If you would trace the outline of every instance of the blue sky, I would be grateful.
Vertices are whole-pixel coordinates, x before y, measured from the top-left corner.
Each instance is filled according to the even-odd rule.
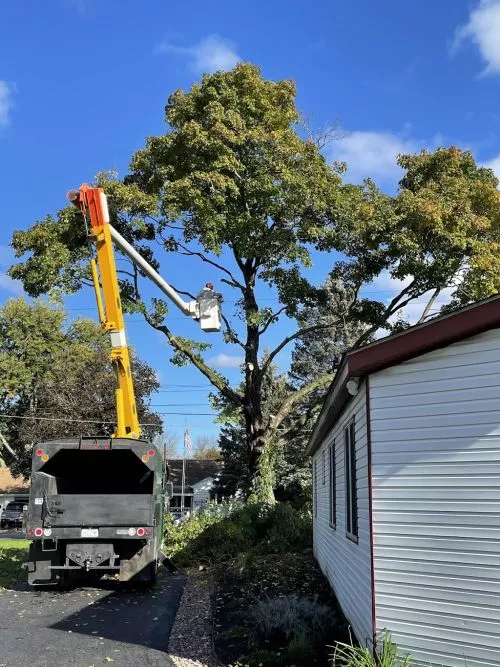
[[[298,88],[298,105],[314,127],[336,126],[339,138],[328,148],[328,156],[348,162],[348,177],[356,182],[369,175],[382,187],[393,191],[398,175],[394,154],[452,144],[471,148],[480,162],[491,165],[500,175],[500,0],[420,0],[416,2],[357,0],[317,0],[314,4],[290,0],[242,3],[224,1],[175,3],[157,0],[141,3],[130,0],[24,0],[3,5],[0,26],[0,170],[2,190],[0,209],[0,304],[20,291],[4,273],[10,261],[9,243],[12,230],[28,227],[35,220],[65,205],[65,191],[93,178],[98,170],[114,168],[125,174],[130,155],[143,145],[145,136],[163,132],[163,108],[169,93],[178,87],[187,88],[205,71],[230,68],[240,59],[257,63],[269,79],[295,78]],[[130,342],[159,372],[163,390],[153,401],[165,415],[166,428],[181,434],[187,413],[208,413],[208,385],[193,368],[174,369],[168,362],[169,351],[162,339],[136,316],[128,322]],[[181,288],[196,292],[206,280],[220,278],[187,258],[170,256],[162,265],[163,276]],[[208,353],[233,382],[238,380],[238,353],[212,334],[213,349]],[[81,294],[66,301],[71,316],[95,316],[92,294]],[[218,431],[209,415],[194,415],[186,417],[193,437]],[[180,335],[198,336],[197,326],[173,310],[168,320]],[[386,299],[398,286],[386,275],[368,289]],[[323,259],[310,275],[319,281],[329,267]],[[268,341],[269,346],[289,329],[285,322]],[[273,293],[260,295],[273,305]]]

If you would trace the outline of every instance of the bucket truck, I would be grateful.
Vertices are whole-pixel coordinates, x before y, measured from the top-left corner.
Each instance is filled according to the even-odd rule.
[[[116,429],[111,437],[62,438],[37,444],[33,452],[30,496],[26,522],[27,536],[31,541],[28,565],[28,582],[32,585],[63,583],[73,572],[118,573],[120,581],[154,582],[162,539],[165,483],[162,456],[157,447],[141,438],[141,429],[138,418],[114,253],[114,244],[186,315],[198,321],[205,332],[219,331],[221,326],[220,297],[208,284],[193,302],[185,302],[177,293],[110,224],[107,202],[103,189],[84,185],[78,190],[68,192],[68,199],[81,210],[86,225],[91,256],[90,265],[100,323],[111,339],[111,360],[116,376]]]

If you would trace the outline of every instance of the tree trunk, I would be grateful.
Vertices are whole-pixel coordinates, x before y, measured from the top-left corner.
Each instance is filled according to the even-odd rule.
[[[261,391],[262,381],[259,365],[259,349],[260,337],[259,326],[255,323],[254,318],[258,313],[258,306],[254,294],[256,274],[255,266],[252,260],[247,260],[244,266],[245,289],[244,296],[247,325],[247,335],[245,347],[245,392],[244,409],[246,433],[247,454],[250,490],[255,494],[259,491],[260,461],[266,447],[266,441],[264,437],[262,406],[262,395]]]

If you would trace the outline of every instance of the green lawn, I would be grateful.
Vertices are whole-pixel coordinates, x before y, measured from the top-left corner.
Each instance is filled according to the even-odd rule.
[[[0,540],[0,590],[7,588],[18,582],[26,579],[26,572],[21,567],[22,563],[27,561],[29,540],[10,539]]]

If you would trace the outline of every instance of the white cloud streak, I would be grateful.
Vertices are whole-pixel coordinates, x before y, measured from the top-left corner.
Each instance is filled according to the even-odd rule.
[[[10,120],[10,115],[12,108],[13,104],[12,103],[13,87],[12,85],[3,80],[0,80],[0,127],[5,127],[9,124]]]
[[[7,246],[0,245],[0,291],[5,291],[17,296],[23,293],[23,289],[21,281],[12,279],[5,271],[10,265],[12,263],[13,255],[12,250]]]
[[[353,131],[347,133],[331,144],[326,153],[328,159],[336,160],[347,163],[347,179],[352,182],[359,182],[368,177],[385,184],[398,182],[403,172],[396,162],[396,157],[400,154],[417,152],[424,148],[432,149],[440,145],[443,141],[443,137],[437,133],[431,141],[408,138],[391,132],[369,131]]]
[[[492,169],[497,177],[498,178],[500,179],[500,155],[499,155],[484,164],[484,166]]]
[[[210,35],[194,45],[185,47],[172,44],[169,40],[164,41],[155,48],[155,53],[171,53],[179,56],[187,60],[189,69],[197,74],[206,72],[211,73],[221,70],[225,71],[233,68],[241,59],[236,51],[236,47],[232,42],[217,35]]]
[[[487,65],[481,74],[488,75],[500,74],[500,0],[481,0],[478,6],[471,11],[467,24],[458,28],[451,48],[452,56],[460,47],[464,42],[469,41],[476,45],[483,60]]]
[[[221,353],[211,357],[207,361],[207,363],[217,368],[239,368],[244,361],[244,357],[237,355],[229,355],[225,353]]]

